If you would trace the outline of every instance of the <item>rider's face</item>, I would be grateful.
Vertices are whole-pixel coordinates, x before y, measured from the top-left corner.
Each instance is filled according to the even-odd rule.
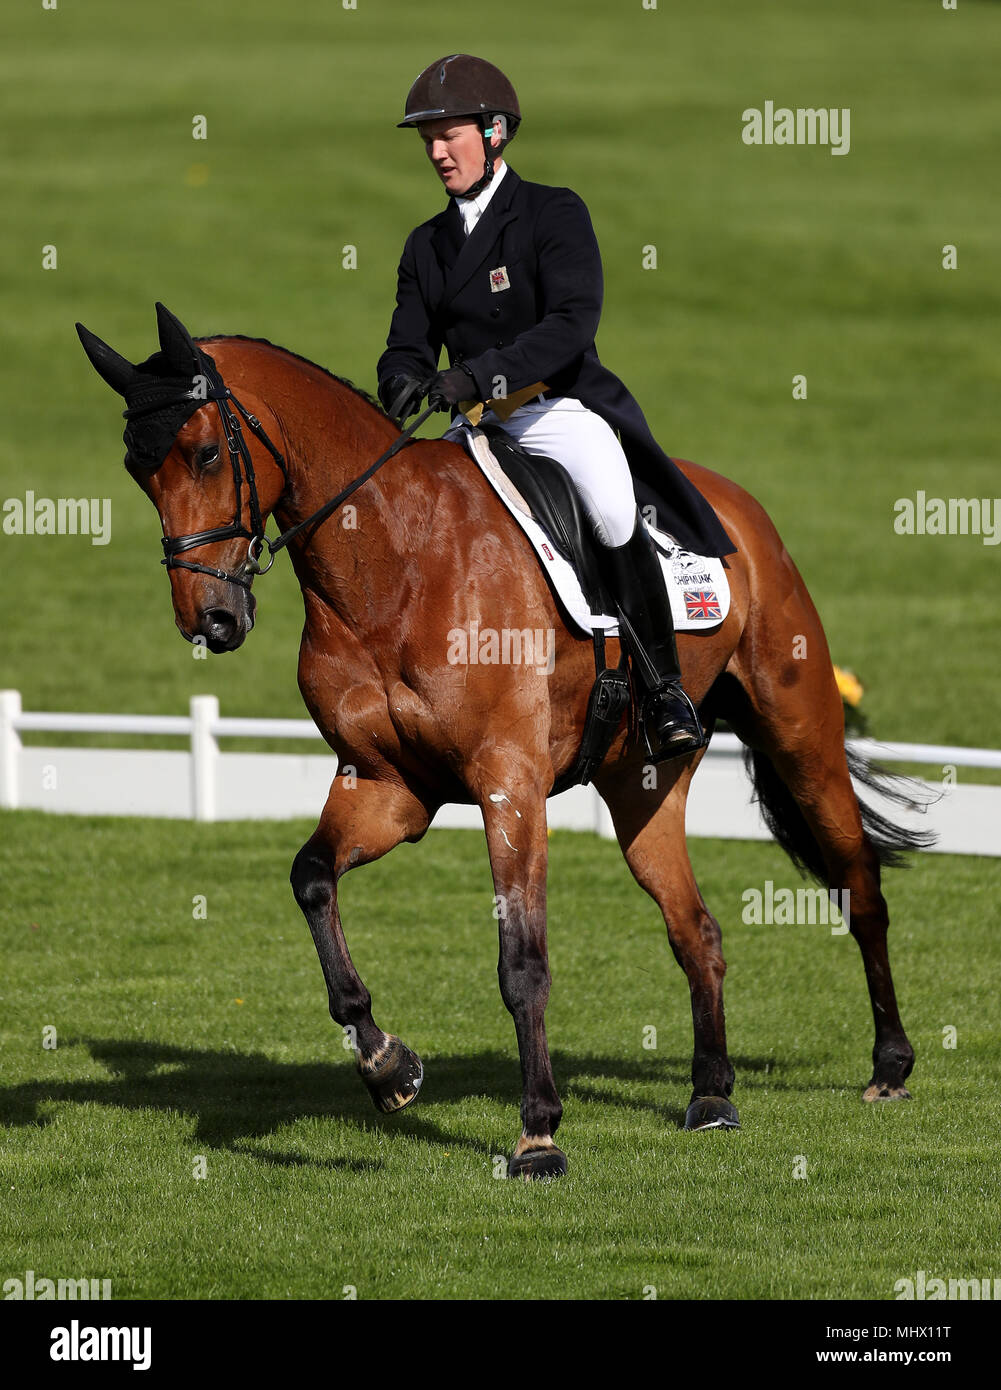
[[[428,157],[449,194],[459,196],[482,176],[484,164],[482,130],[478,121],[472,119],[442,118],[418,126]],[[493,137],[492,144],[499,144],[499,137]]]

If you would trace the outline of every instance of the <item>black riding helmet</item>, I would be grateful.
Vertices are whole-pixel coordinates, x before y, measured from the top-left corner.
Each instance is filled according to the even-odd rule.
[[[484,173],[461,197],[475,196],[493,177],[493,161],[514,135],[521,121],[520,105],[513,87],[505,75],[491,63],[467,54],[453,54],[437,60],[422,71],[411,87],[406,102],[404,119],[396,128],[416,127],[420,123],[449,117],[478,119],[484,134]],[[497,148],[492,147],[487,133],[496,114],[505,117],[506,131],[502,130],[502,144]]]

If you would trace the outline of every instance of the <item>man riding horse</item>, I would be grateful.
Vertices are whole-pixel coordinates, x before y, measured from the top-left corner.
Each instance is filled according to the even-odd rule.
[[[456,53],[430,64],[412,84],[400,128],[416,127],[450,200],[446,209],[410,233],[399,265],[397,300],[385,351],[378,364],[379,397],[388,412],[402,420],[416,411],[422,400],[457,414],[478,402],[489,405],[482,424],[501,423],[526,451],[555,458],[570,473],[595,532],[606,580],[638,642],[652,662],[657,680],[648,677],[640,711],[647,748],[653,762],[688,754],[705,744],[698,714],[682,686],[670,604],[657,552],[637,510],[632,471],[667,502],[670,531],[684,548],[720,557],[735,550],[710,505],[658,446],[635,399],[599,359],[594,342],[602,306],[603,282],[599,249],[586,206],[573,191],[525,182],[502,158],[522,119],[516,93],[504,73],[483,59]],[[449,369],[437,370],[442,345],[448,350]]]
[[[567,1157],[554,1142],[563,1111],[548,1050],[547,799],[582,743],[583,697],[593,681],[588,645],[559,629],[554,669],[486,663],[459,670],[448,661],[441,635],[464,620],[471,602],[511,624],[553,627],[559,610],[538,566],[519,571],[497,559],[513,527],[504,503],[452,443],[425,439],[401,456],[405,438],[361,391],[284,348],[238,335],[196,339],[158,303],[159,350],[136,365],[78,323],[81,341],[95,370],[127,402],[127,468],[157,508],[176,624],[186,639],[234,651],[254,625],[253,582],[287,544],[306,613],[299,652],[298,685],[312,719],[340,760],[318,823],[292,864],[291,883],[314,940],[333,1017],[354,1044],[359,1072],[380,1113],[401,1111],[420,1094],[424,1070],[418,1055],[375,1021],[371,995],[350,958],[338,890],[342,875],[424,835],[442,804],[458,800],[479,806],[488,843],[499,936],[498,983],[516,1030],[522,1073],[521,1132],[507,1169],[512,1178],[545,1179],[567,1172]],[[600,263],[586,211],[574,193],[523,183],[499,158],[519,106],[504,78],[476,60],[456,57],[421,75],[404,123],[423,127],[430,156],[453,197],[448,210],[411,234],[400,270],[400,301],[379,377],[392,414],[403,413],[427,392],[448,406],[480,397],[526,446],[553,452],[574,472],[611,561],[621,574],[620,605],[661,663],[645,702],[649,736],[667,758],[701,734],[681,688],[660,572],[635,525],[636,498],[615,430],[637,477],[661,502],[677,540],[693,550],[733,550],[710,504],[740,547],[731,562],[733,603],[724,622],[692,643],[687,681],[711,719],[725,718],[746,746],[765,820],[795,864],[851,899],[850,929],[861,947],[876,1029],[866,1101],[905,1100],[914,1054],[899,1017],[887,951],[888,906],[880,888],[880,866],[929,841],[859,803],[851,777],[880,788],[879,773],[844,746],[842,708],[819,615],[782,540],[761,505],[723,475],[684,462],[695,491],[657,448],[635,402],[596,357],[593,340],[600,311]],[[688,980],[695,1033],[687,1130],[737,1127],[724,1015],[722,935],[697,886],[685,845],[685,806],[698,752],[660,780],[637,776],[645,752],[633,725],[620,729],[594,779],[632,872],[663,913],[671,947]],[[365,522],[354,530],[324,524],[350,495]],[[789,680],[792,644],[808,644],[811,656]],[[474,91],[453,91],[450,73],[475,77]],[[271,514],[283,531],[274,541],[264,537]],[[453,366],[435,373],[443,343]],[[463,210],[476,225],[463,241]]]

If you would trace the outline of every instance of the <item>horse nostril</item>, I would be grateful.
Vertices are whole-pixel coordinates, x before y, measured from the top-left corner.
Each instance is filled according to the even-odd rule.
[[[235,636],[238,626],[236,618],[227,609],[215,608],[205,611],[201,625],[203,634],[209,641],[228,642]]]

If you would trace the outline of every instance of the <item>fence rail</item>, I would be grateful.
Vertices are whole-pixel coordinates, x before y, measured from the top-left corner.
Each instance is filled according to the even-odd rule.
[[[186,716],[26,712],[18,690],[0,690],[0,807],[45,809],[60,813],[163,816],[208,821],[223,819],[317,817],[338,764],[331,751],[312,755],[221,752],[221,738],[323,740],[312,720],[221,717],[216,696],[194,696]],[[851,741],[853,749],[880,762],[934,766],[935,777],[922,780],[933,803],[921,817],[875,798],[876,807],[898,821],[937,832],[939,852],[1001,855],[1001,786],[964,785],[957,771],[962,768],[1001,769],[1001,751],[930,744],[880,743],[868,739]],[[687,826],[689,835],[768,839],[743,768],[742,746],[734,734],[715,734],[689,796]],[[187,750],[44,747],[23,744],[21,734],[43,732],[186,737]],[[549,826],[614,835],[608,813],[594,789],[577,787],[549,801]],[[451,805],[438,812],[435,826],[481,826],[476,807]]]

